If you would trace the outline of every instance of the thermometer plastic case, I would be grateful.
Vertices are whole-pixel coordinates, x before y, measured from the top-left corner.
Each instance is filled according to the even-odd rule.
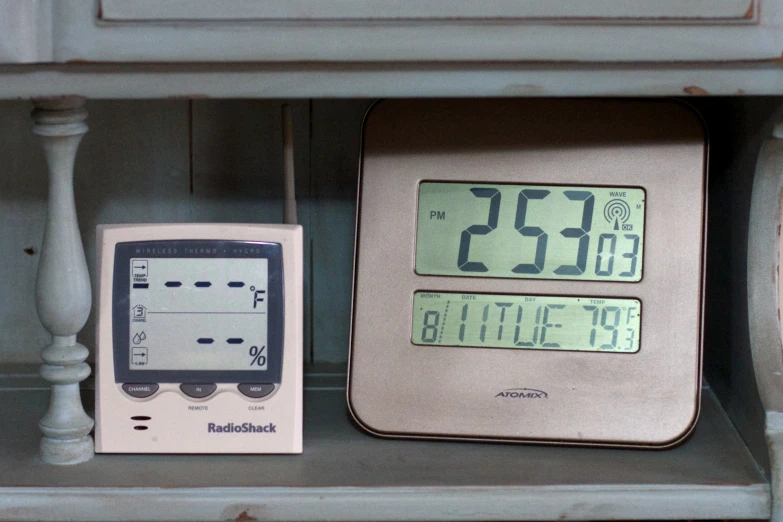
[[[685,439],[695,426],[700,405],[706,194],[706,135],[699,116],[682,103],[665,100],[392,100],[376,103],[365,116],[359,185],[348,396],[350,411],[359,424],[377,436],[651,448],[667,448]],[[424,182],[473,183],[479,185],[530,185],[643,188],[644,224],[643,271],[640,281],[537,279],[420,274],[416,269],[417,220],[450,218],[442,208],[419,210],[419,190]],[[638,352],[561,351],[541,345],[533,349],[492,347],[428,345],[422,334],[445,326],[444,314],[413,324],[416,292],[429,296],[483,294],[515,296],[561,296],[600,300],[606,298],[639,300],[641,308]],[[469,257],[489,263],[494,259],[483,248],[495,222],[484,228],[489,199],[475,199],[484,219],[476,219]],[[531,262],[537,239],[519,235],[519,262]],[[539,227],[552,238],[563,228],[546,225],[547,217],[540,213],[522,224]],[[496,227],[513,227],[514,198],[500,202],[511,217],[502,217]],[[459,327],[459,308],[453,303],[447,319]],[[557,330],[550,328],[546,341],[554,341]],[[507,314],[507,324],[519,316]]]
[[[104,225],[98,227],[99,310],[97,322],[95,446],[98,453],[220,453],[247,454],[302,453],[303,327],[303,237],[300,225],[212,224],[142,224],[138,225]],[[242,379],[241,374],[254,372],[210,372],[208,368],[198,372],[165,371],[169,378],[151,385],[148,378],[137,384],[141,389],[154,392],[145,397],[133,397],[123,389],[122,377],[129,374],[126,368],[115,368],[115,360],[126,361],[130,340],[124,338],[117,347],[114,325],[129,320],[130,304],[123,307],[119,318],[113,317],[117,303],[115,296],[115,255],[124,243],[148,243],[152,240],[163,246],[172,241],[195,244],[222,243],[229,242],[269,244],[282,254],[278,268],[269,259],[269,285],[282,272],[282,293],[277,302],[268,302],[268,331],[282,332],[281,346],[282,360],[275,364],[270,351],[269,371],[277,374],[271,391],[252,388],[240,393],[239,385],[256,382],[254,378]],[[195,385],[192,375],[222,375],[229,378],[199,378]],[[188,383],[196,388],[186,395],[179,385]],[[282,305],[283,313],[275,313],[275,306]],[[140,257],[154,261],[154,253]],[[202,258],[197,254],[183,257],[194,259]],[[118,360],[116,351],[123,354]]]

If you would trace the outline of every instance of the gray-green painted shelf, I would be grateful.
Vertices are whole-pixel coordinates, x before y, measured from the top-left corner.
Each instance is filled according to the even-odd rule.
[[[39,433],[36,424],[46,408],[48,392],[28,385],[18,376],[0,385],[0,520],[154,520],[167,521],[232,520],[458,520],[764,519],[770,516],[770,486],[710,389],[705,388],[701,418],[692,437],[678,448],[662,451],[620,450],[493,444],[383,440],[366,434],[353,424],[345,404],[345,390],[333,387],[311,388],[305,392],[305,450],[302,456],[165,456],[97,455],[92,461],[78,466],[60,467],[43,464],[36,455]]]

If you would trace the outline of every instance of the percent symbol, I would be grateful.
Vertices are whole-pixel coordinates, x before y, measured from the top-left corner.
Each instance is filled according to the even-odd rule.
[[[265,350],[265,346],[262,346],[260,349],[256,346],[252,346],[249,350],[249,354],[252,358],[250,366],[256,365],[262,367],[266,365],[266,356],[261,353]]]

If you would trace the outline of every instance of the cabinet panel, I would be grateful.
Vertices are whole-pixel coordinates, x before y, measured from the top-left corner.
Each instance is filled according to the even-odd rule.
[[[582,62],[779,62],[783,45],[783,0],[769,0],[761,7],[758,0],[627,0],[536,2],[532,0],[489,0],[480,3],[461,0],[329,0],[228,0],[218,3],[205,0],[155,2],[151,0],[62,0],[51,4],[52,59],[57,62],[214,62],[279,63],[352,62],[356,63],[421,62]]]
[[[46,58],[51,53],[50,36],[48,31],[38,30],[47,26],[50,22],[48,6],[41,2],[30,0],[23,2],[12,0],[0,0],[0,63],[25,63],[39,61]]]
[[[154,0],[101,0],[101,19],[118,21],[139,20],[159,21],[174,20],[322,20],[445,19],[539,19],[543,18],[572,19],[596,18],[601,19],[677,19],[682,20],[717,19],[752,20],[754,13],[754,0],[589,0],[568,0],[556,2],[542,2],[535,0],[488,0],[480,2],[467,2],[463,0],[263,0],[234,0],[216,3],[210,0],[171,0],[165,3]]]

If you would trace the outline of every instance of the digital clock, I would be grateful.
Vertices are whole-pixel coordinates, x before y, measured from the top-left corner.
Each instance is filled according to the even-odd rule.
[[[98,231],[101,270],[98,333],[96,429],[96,448],[98,452],[149,453],[301,453],[302,332],[302,229],[295,225],[198,225],[137,225],[101,226]]]
[[[640,281],[642,272],[644,219],[644,189],[617,187],[510,185],[482,185],[474,183],[444,183],[422,182],[419,191],[416,261],[416,273],[425,275],[477,276],[612,281]],[[516,243],[533,246],[527,258],[521,258]],[[471,244],[474,240],[479,246],[471,251]],[[490,257],[492,263],[481,260],[483,256]]]
[[[666,447],[686,438],[699,416],[706,186],[705,135],[699,118],[684,105],[671,101],[503,100],[387,101],[376,104],[365,118],[359,195],[348,402],[357,423],[381,436],[654,447]]]

